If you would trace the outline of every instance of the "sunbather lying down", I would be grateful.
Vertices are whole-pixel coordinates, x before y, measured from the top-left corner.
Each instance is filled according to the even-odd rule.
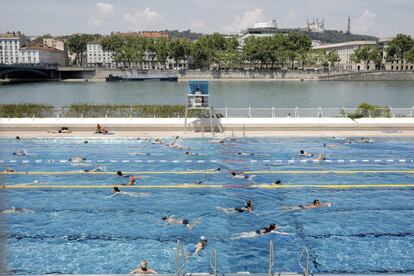
[[[108,128],[102,127],[99,123],[96,128],[96,129],[95,133],[100,134],[109,134],[110,132]]]
[[[70,131],[68,127],[61,127],[61,129],[57,130],[53,130],[53,129],[46,131],[49,133],[71,133],[71,129]]]

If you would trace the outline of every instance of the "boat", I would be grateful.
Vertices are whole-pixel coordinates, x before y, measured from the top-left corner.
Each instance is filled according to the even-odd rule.
[[[137,76],[132,75],[126,76],[117,76],[110,74],[104,79],[107,81],[151,81],[155,80],[162,81],[177,81],[179,77],[172,75],[144,75],[140,76],[136,75]]]

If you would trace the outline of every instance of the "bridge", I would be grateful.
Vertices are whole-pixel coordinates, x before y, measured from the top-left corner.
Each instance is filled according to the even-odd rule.
[[[33,64],[14,64],[12,65],[0,64],[0,80],[5,82],[9,81],[11,82],[28,81],[26,82],[35,81],[53,80],[74,79],[80,79],[93,77],[95,74],[95,68],[65,67],[60,67],[56,65],[52,64],[35,65]]]

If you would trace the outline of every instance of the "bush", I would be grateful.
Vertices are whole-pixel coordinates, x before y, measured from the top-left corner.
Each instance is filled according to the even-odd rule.
[[[387,107],[372,105],[365,102],[359,105],[357,109],[352,113],[348,113],[347,116],[348,117],[352,119],[356,119],[366,117],[391,117],[391,110]]]

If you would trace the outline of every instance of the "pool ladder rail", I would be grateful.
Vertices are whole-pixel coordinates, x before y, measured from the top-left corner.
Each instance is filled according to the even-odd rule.
[[[218,276],[217,263],[217,252],[215,248],[213,248],[210,257],[210,263],[211,273],[182,273],[185,266],[188,260],[184,252],[183,246],[181,241],[177,241],[176,252],[176,276],[193,275],[211,275]],[[269,261],[268,272],[266,276],[273,276],[292,275],[290,276],[302,275],[307,276],[311,275],[309,269],[309,250],[305,247],[303,247],[299,256],[298,261],[299,266],[303,269],[303,274],[295,273],[282,272],[274,273],[273,268],[275,264],[274,247],[273,240],[269,240]],[[230,276],[237,275],[235,276],[248,275],[252,275],[248,272],[240,272],[238,273],[231,273],[226,275]],[[302,264],[302,259],[305,255],[305,261],[306,259],[305,268]],[[260,274],[261,276],[265,276],[265,274]]]

